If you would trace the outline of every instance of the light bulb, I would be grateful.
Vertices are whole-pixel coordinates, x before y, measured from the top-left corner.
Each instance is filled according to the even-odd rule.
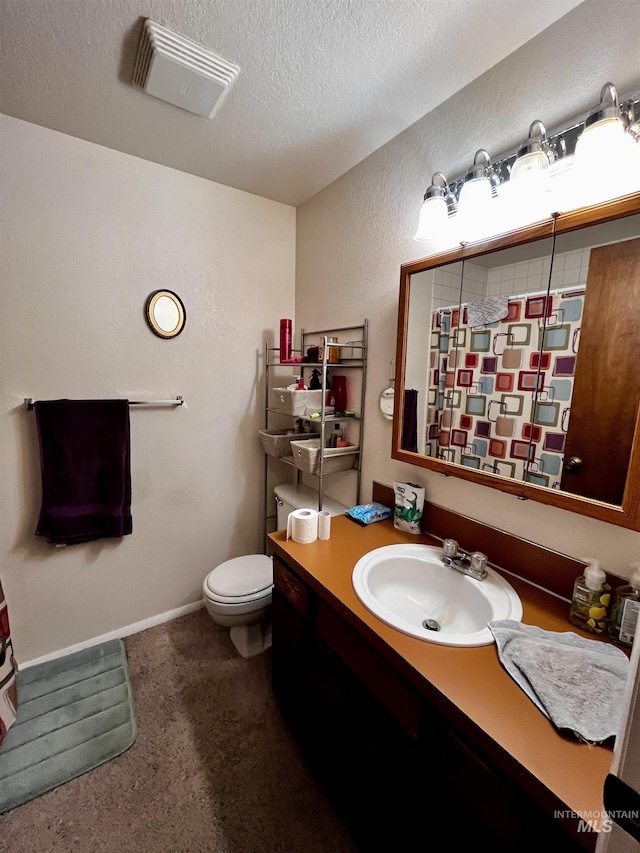
[[[492,234],[495,226],[491,183],[487,177],[477,177],[465,182],[460,193],[458,214],[460,239],[465,242],[474,242]]]
[[[638,144],[625,130],[622,120],[617,118],[603,120],[586,128],[578,140],[576,147],[573,174],[573,189],[578,207],[597,203],[629,193],[638,185]]]
[[[511,222],[511,228],[518,227],[545,219],[551,215],[553,203],[552,198],[548,159],[544,152],[534,152],[516,160],[511,172],[510,180],[505,186],[505,214]]]
[[[572,185],[572,203],[574,207],[586,206],[622,196],[634,191],[640,183],[640,170],[639,143],[627,132],[621,115],[616,87],[610,82],[601,89],[600,102],[591,112],[585,121],[585,128],[576,145]]]
[[[503,203],[504,212],[513,227],[518,227],[547,218],[551,212],[551,186],[545,126],[539,119],[530,125],[529,136],[518,151],[510,175],[509,181],[505,188]]]
[[[527,181],[531,182],[535,181],[544,191],[548,191],[549,187],[549,162],[547,156],[541,149],[540,151],[533,151],[517,158],[511,170],[510,180],[517,183]]]
[[[455,211],[455,200],[447,184],[446,177],[440,172],[435,172],[432,178],[432,182],[425,193],[423,203],[420,210],[418,227],[414,239],[420,242],[429,242],[433,251],[437,245],[441,248],[447,248],[452,245],[452,232],[449,222],[450,210]]]
[[[448,209],[444,197],[429,197],[424,200],[420,210],[418,227],[415,235],[414,240],[422,242],[426,242],[440,239],[446,231],[448,219]]]
[[[458,207],[458,229],[459,239],[464,242],[474,242],[489,236],[495,233],[495,206],[493,202],[493,193],[492,186],[489,176],[493,173],[489,155],[485,149],[479,149],[475,154],[473,164],[465,177],[460,193]]]

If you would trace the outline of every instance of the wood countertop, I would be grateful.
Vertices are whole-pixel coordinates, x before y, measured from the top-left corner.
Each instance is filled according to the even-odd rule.
[[[269,535],[272,552],[297,570],[303,580],[332,606],[412,684],[512,778],[574,834],[579,820],[584,820],[597,830],[606,818],[603,802],[603,785],[612,761],[612,747],[580,743],[572,736],[562,736],[506,672],[499,661],[495,645],[474,648],[452,647],[426,642],[404,634],[386,625],[369,612],[356,596],[350,575],[358,559],[375,548],[402,542],[441,544],[429,535],[414,536],[395,529],[390,520],[362,526],[343,516],[331,519],[331,539],[307,544],[286,541],[284,530]],[[523,608],[522,622],[552,631],[579,631],[569,623],[567,602],[505,572],[505,576],[521,597]],[[577,835],[587,849],[595,847],[596,833],[582,832]]]

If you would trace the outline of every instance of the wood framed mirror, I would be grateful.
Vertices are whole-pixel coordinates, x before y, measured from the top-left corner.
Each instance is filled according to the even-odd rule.
[[[160,337],[166,339],[175,337],[181,333],[186,323],[186,313],[183,302],[177,294],[172,291],[164,289],[151,293],[147,299],[145,309],[147,321],[153,332]]]
[[[640,530],[640,432],[638,424],[640,392],[640,192],[614,201],[553,217],[541,223],[401,266],[392,451],[395,459],[636,530]]]

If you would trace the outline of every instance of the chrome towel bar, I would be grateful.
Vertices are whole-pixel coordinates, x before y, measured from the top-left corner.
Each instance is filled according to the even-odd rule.
[[[177,396],[176,398],[167,400],[129,400],[129,406],[152,407],[174,407],[184,405],[184,400],[182,396]],[[24,402],[26,410],[32,410],[36,404],[33,398],[24,398]]]

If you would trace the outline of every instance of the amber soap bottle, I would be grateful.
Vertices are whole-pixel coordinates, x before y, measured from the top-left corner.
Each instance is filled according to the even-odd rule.
[[[569,622],[587,632],[595,634],[603,633],[607,626],[608,612],[611,588],[606,582],[606,576],[598,560],[589,559],[583,575],[575,581],[569,616]]]

